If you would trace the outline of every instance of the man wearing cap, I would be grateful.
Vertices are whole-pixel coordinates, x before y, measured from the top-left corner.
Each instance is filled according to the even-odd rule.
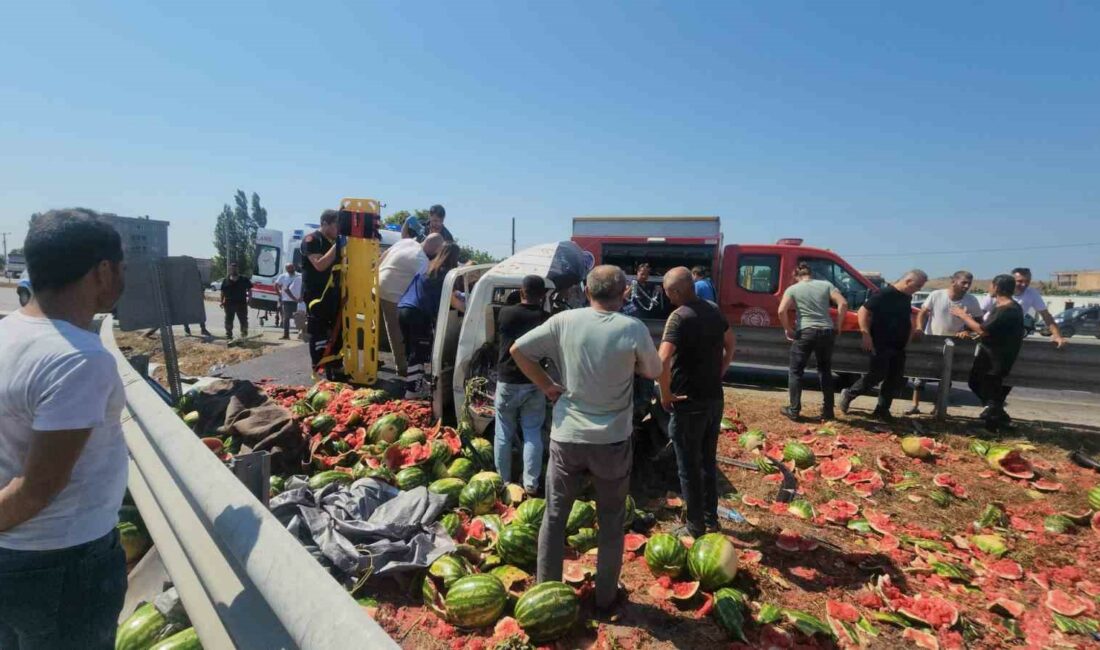
[[[522,483],[528,495],[533,496],[538,492],[543,453],[542,429],[546,414],[546,397],[518,367],[512,357],[511,348],[515,341],[544,322],[549,316],[543,309],[546,291],[544,279],[537,275],[528,275],[522,280],[521,303],[504,307],[500,312],[497,327],[500,337],[495,404],[496,419],[494,453],[498,473],[508,482],[512,481],[512,451],[518,433],[522,441],[523,453]]]
[[[405,348],[399,322],[397,303],[417,273],[427,269],[428,257],[418,239],[422,235],[423,229],[417,217],[408,217],[401,228],[402,239],[384,252],[380,260],[378,286],[379,302],[391,349],[394,356],[399,377],[404,377],[407,369]]]

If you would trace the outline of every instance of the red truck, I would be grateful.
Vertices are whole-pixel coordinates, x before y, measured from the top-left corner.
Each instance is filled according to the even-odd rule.
[[[829,250],[804,246],[801,239],[781,239],[774,244],[723,244],[719,217],[580,217],[574,218],[572,240],[591,256],[593,264],[612,264],[622,267],[630,275],[638,262],[650,262],[653,279],[658,280],[669,267],[701,265],[710,269],[712,281],[717,291],[719,306],[731,323],[761,327],[780,327],[777,312],[783,293],[794,281],[794,269],[799,262],[808,262],[816,278],[828,280],[847,298],[849,309],[844,330],[858,330],[856,312],[869,296],[880,289],[841,257]]]

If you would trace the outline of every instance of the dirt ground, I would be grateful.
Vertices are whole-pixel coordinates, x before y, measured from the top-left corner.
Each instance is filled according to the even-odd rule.
[[[175,341],[181,374],[188,376],[200,376],[212,374],[212,369],[242,362],[262,355],[268,346],[259,341],[227,346],[226,340],[176,336]],[[153,372],[153,376],[163,383],[165,379],[163,350],[159,333],[147,338],[144,332],[116,332],[116,343],[125,354],[143,354],[150,355],[150,363],[158,366]]]
[[[1044,530],[1044,517],[1061,512],[1079,516],[1089,510],[1085,492],[1100,483],[1100,475],[1067,462],[1069,450],[1100,451],[1100,438],[1092,426],[1020,423],[1011,433],[993,438],[968,418],[954,418],[938,428],[926,417],[883,425],[865,418],[874,404],[868,397],[855,402],[851,414],[834,423],[793,423],[778,415],[787,395],[782,389],[726,389],[727,413],[749,430],[762,431],[768,456],[782,456],[785,444],[801,440],[815,452],[817,466],[798,471],[800,496],[812,504],[815,516],[805,520],[774,501],[779,477],[720,464],[720,506],[738,510],[746,522],[722,521],[722,530],[741,552],[741,569],[733,586],[747,593],[752,603],[744,630],[750,644],[733,644],[706,609],[704,596],[680,605],[650,593],[655,582],[640,553],[627,553],[621,580],[630,596],[613,618],[596,618],[589,599],[582,599],[581,623],[556,648],[678,648],[725,647],[830,648],[841,645],[827,633],[808,635],[785,618],[767,625],[752,621],[764,603],[801,611],[826,621],[826,602],[851,604],[868,623],[869,632],[859,634],[859,643],[872,648],[915,647],[916,640],[943,648],[1094,647],[1088,636],[1065,634],[1055,629],[1047,601],[1055,591],[1085,608],[1075,620],[1094,620],[1100,598],[1100,554],[1094,553],[1099,531],[1090,530],[1087,521],[1061,535]],[[405,648],[492,648],[489,637],[456,630],[425,609],[414,586],[379,586],[377,620]],[[679,525],[678,509],[668,490],[676,488],[674,462],[644,461],[632,491],[639,506],[657,515],[656,531],[671,531]],[[946,601],[960,613],[957,624],[931,628],[917,624],[914,632],[875,617],[912,604],[915,596]],[[1042,484],[1002,476],[970,448],[974,441],[1013,444],[1031,462]],[[855,518],[872,520],[875,530],[857,531],[823,517],[837,501],[857,507]],[[999,562],[967,541],[977,532],[999,534],[1009,549]],[[899,438],[919,431],[936,452],[926,461],[905,456]],[[759,454],[742,448],[737,432],[723,432],[718,453],[750,460]],[[851,463],[849,478],[874,477],[866,482],[821,479],[822,462]],[[1003,507],[1003,520],[979,530],[976,522],[989,503]],[[990,605],[998,596],[1021,607],[1018,619],[989,610]],[[943,507],[930,496],[945,484],[954,493]],[[1007,561],[1021,573],[1007,577],[989,568]],[[808,393],[805,414],[817,413],[820,396]],[[595,570],[594,555],[566,556]],[[792,540],[808,550],[790,550]]]

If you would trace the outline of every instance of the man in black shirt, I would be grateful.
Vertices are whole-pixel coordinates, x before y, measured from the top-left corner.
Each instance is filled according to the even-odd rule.
[[[722,376],[732,360],[735,347],[735,337],[725,318],[714,304],[696,297],[691,271],[685,267],[676,267],[664,274],[663,285],[665,294],[676,309],[668,318],[658,353],[663,363],[663,370],[659,379],[661,404],[671,415],[669,430],[676,456],[682,493],[686,506],[686,534],[696,537],[710,531],[718,531],[716,453],[724,402],[723,397]]]
[[[339,214],[336,210],[325,210],[320,217],[320,227],[303,238],[300,249],[302,254],[302,298],[307,308],[307,329],[312,367],[318,373],[333,336],[330,355],[337,354],[341,346],[336,330],[340,302],[339,271],[332,268],[339,262],[340,253],[338,224]],[[326,364],[326,375],[332,378],[337,366],[333,364]]]
[[[988,429],[994,431],[1011,421],[1004,409],[1004,399],[1003,380],[1010,372],[1020,351],[1026,333],[1022,308],[1013,298],[1016,288],[1014,276],[1002,274],[993,278],[989,291],[993,299],[993,311],[983,324],[974,319],[966,310],[957,306],[951,308],[952,314],[961,319],[969,329],[982,337],[969,378],[969,386],[985,407],[980,416],[985,422]]]
[[[523,450],[523,464],[522,481],[528,495],[534,495],[538,491],[543,455],[542,429],[546,414],[546,397],[517,366],[510,351],[516,340],[545,321],[549,316],[542,308],[546,292],[544,280],[539,275],[529,275],[523,278],[520,304],[503,307],[500,313],[497,329],[499,333],[499,350],[495,404],[496,419],[494,453],[497,470],[505,481],[512,481],[511,467],[514,442],[518,430],[522,430]]]
[[[927,280],[927,274],[922,270],[914,269],[905,274],[901,279],[870,297],[857,313],[862,336],[862,348],[871,354],[869,371],[851,387],[842,392],[839,404],[841,412],[847,414],[851,403],[856,397],[867,392],[881,382],[878,403],[871,416],[887,421],[891,420],[890,407],[895,396],[905,382],[905,349],[913,334],[912,296],[923,287]]]
[[[237,263],[231,262],[228,269],[228,275],[222,282],[220,287],[221,295],[220,303],[225,312],[225,327],[227,339],[232,339],[232,330],[235,316],[239,320],[241,336],[246,338],[248,331],[248,325],[247,304],[250,297],[252,286],[250,279],[239,275],[239,269]]]
[[[446,216],[445,208],[442,205],[436,204],[431,206],[429,210],[428,233],[437,233],[441,235],[445,241],[453,243],[455,241],[451,233],[444,224]]]

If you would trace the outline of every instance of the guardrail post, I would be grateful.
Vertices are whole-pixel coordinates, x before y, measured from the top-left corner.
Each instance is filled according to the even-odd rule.
[[[250,492],[266,507],[268,506],[270,491],[270,457],[267,452],[262,451],[238,455],[233,458],[230,466],[233,473]]]
[[[953,358],[955,347],[955,342],[951,339],[947,339],[944,344],[943,353],[943,363],[937,397],[936,413],[935,418],[937,422],[943,422],[946,418],[952,384],[953,362]]]

